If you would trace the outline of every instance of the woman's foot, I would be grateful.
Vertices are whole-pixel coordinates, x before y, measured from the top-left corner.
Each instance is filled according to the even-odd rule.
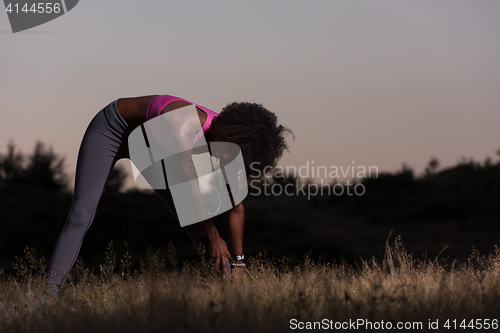
[[[49,306],[50,305],[54,302],[54,297],[50,296],[49,296],[46,298]]]
[[[40,297],[39,301],[34,304],[34,307],[37,308],[46,308],[46,307],[51,305],[48,299],[44,297]]]
[[[51,305],[54,301],[54,297],[50,296],[46,296],[48,297],[40,297],[39,301],[34,304],[34,305],[36,308],[40,307],[44,308]]]

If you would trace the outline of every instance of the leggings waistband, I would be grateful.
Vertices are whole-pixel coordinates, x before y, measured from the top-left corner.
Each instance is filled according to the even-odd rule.
[[[122,139],[126,139],[131,131],[130,127],[122,117],[118,111],[116,106],[118,99],[108,104],[103,110],[102,110],[112,130],[118,135],[122,137]]]

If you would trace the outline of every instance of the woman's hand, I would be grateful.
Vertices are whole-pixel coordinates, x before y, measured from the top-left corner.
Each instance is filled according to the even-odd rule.
[[[218,235],[212,239],[209,238],[209,242],[208,243],[210,256],[209,263],[214,263],[214,268],[216,275],[219,271],[219,266],[222,262],[222,275],[224,278],[227,276],[227,272],[226,263],[224,258],[229,258],[232,256],[228,250],[226,242],[221,238]]]

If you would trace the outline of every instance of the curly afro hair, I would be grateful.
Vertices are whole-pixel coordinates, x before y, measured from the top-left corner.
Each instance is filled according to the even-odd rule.
[[[287,128],[277,124],[277,118],[275,114],[265,108],[260,104],[245,102],[238,103],[234,102],[225,106],[217,117],[214,118],[212,123],[215,131],[223,137],[224,141],[237,144],[241,149],[248,179],[262,177],[265,169],[274,168],[281,157],[284,149],[288,150],[288,146],[284,137],[289,132],[295,140],[293,132]]]

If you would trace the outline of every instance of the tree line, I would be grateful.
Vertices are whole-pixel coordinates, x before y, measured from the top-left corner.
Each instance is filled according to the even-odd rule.
[[[321,239],[322,234],[307,229],[307,221],[296,218],[279,219],[279,209],[290,212],[296,210],[298,215],[306,210],[311,212],[320,210],[363,219],[369,225],[389,224],[394,225],[415,221],[431,223],[441,220],[468,220],[473,224],[479,218],[499,219],[500,215],[500,162],[490,158],[480,162],[464,158],[454,166],[442,169],[437,158],[431,158],[423,175],[416,175],[415,171],[405,165],[397,172],[378,173],[378,177],[353,180],[366,188],[363,196],[335,195],[314,195],[308,198],[282,195],[267,197],[249,195],[246,199],[245,247],[257,252],[268,247],[274,255],[300,258],[309,248],[314,248],[328,259],[334,257],[339,250],[333,244]],[[65,171],[65,160],[44,143],[37,141],[31,154],[22,154],[11,141],[5,153],[0,154],[0,266],[9,271],[13,258],[21,253],[26,246],[36,247],[38,252],[49,258],[65,222],[71,205],[72,195],[69,185],[70,180]],[[84,240],[81,255],[90,266],[98,266],[104,259],[104,251],[112,238],[118,249],[127,241],[129,252],[139,256],[145,255],[149,247],[164,247],[172,240],[180,260],[199,258],[188,235],[179,226],[175,218],[154,193],[136,190],[123,191],[126,175],[123,169],[115,167],[108,180],[95,219]],[[300,182],[292,176],[271,178],[272,183],[290,184],[294,186]],[[216,224],[222,224],[223,216],[215,217]],[[229,238],[224,228],[219,228],[223,237]],[[280,236],[278,245],[276,235]]]

